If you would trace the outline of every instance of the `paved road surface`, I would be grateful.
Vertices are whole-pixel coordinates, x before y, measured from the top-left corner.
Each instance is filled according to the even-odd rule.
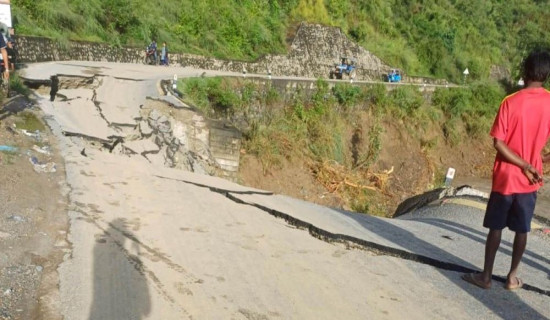
[[[548,184],[550,181],[545,177],[544,185],[539,189],[535,211],[535,217],[547,224],[550,223],[550,187]],[[465,185],[469,185],[477,189],[490,194],[492,181],[488,178],[459,177],[453,181],[453,185],[458,186]]]
[[[115,122],[131,122],[145,96],[159,96],[155,83],[176,73],[181,77],[200,75],[202,70],[153,67],[134,65],[78,62],[29,65],[24,76],[31,79],[46,79],[57,73],[85,76],[99,75],[100,85],[95,92],[106,97],[100,104],[104,119],[90,106],[90,89],[62,90],[72,101],[49,101],[49,96],[39,96],[40,104],[63,148],[70,193],[70,241],[73,248],[60,267],[60,293],[59,313],[69,319],[392,319],[550,319],[550,244],[548,237],[537,234],[531,236],[522,275],[530,290],[507,292],[497,280],[488,292],[472,286],[460,280],[461,272],[481,268],[485,230],[481,229],[482,210],[453,204],[431,206],[394,220],[371,217],[336,210],[242,186],[220,179],[153,165],[140,156],[115,155],[89,146],[86,139],[64,136],[62,132],[80,132],[100,138],[108,136]],[[494,273],[503,276],[509,263],[511,234],[506,232]]]

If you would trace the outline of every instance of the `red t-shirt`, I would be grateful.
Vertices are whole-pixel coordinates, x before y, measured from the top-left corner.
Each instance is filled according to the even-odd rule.
[[[542,172],[542,158],[541,153],[550,135],[550,92],[542,88],[525,88],[505,98],[502,103],[490,132],[491,136],[505,142],[508,147],[520,157],[529,163],[540,172]],[[506,161],[498,152],[494,163],[492,191],[507,195],[517,193],[527,193],[536,191],[540,188],[540,184],[531,185],[520,167]]]

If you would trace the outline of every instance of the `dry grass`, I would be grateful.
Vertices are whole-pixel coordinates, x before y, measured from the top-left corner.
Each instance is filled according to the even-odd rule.
[[[370,170],[353,170],[332,161],[310,163],[309,166],[317,181],[330,193],[341,199],[344,203],[348,203],[351,210],[377,215],[387,216],[386,208],[380,198],[390,198],[392,194],[388,187],[394,168],[380,172],[374,172]],[[372,207],[373,199],[377,199],[377,207]]]

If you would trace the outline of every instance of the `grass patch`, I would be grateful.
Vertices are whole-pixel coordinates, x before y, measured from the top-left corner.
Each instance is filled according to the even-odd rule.
[[[16,74],[12,74],[11,76],[10,74],[10,90],[18,93],[23,95],[23,96],[27,97],[30,95],[31,91],[27,86],[26,87],[20,77]]]
[[[18,114],[15,123],[18,129],[23,129],[29,131],[43,131],[46,129],[45,126],[41,120],[33,113],[28,111],[25,111]]]

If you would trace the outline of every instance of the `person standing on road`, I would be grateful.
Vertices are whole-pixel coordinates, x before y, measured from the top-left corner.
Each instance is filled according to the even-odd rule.
[[[163,65],[167,66],[168,64],[168,50],[166,44],[166,42],[163,42],[163,45],[161,51],[161,65]]]
[[[155,39],[153,39],[149,46],[149,50],[153,51],[154,58],[155,64],[154,62],[155,66],[158,62],[157,49],[157,44]]]
[[[6,41],[3,35],[1,36],[0,37],[0,57],[1,61],[0,61],[2,73],[4,73],[2,75],[5,80],[9,79],[9,60],[7,50],[7,46]]]
[[[9,39],[7,43],[7,51],[10,68],[10,71],[15,71],[15,66],[17,55],[17,51],[14,45],[14,41],[11,39]]]
[[[468,282],[484,289],[490,289],[495,258],[500,244],[502,231],[506,227],[515,232],[511,264],[505,285],[505,289],[512,290],[522,288],[523,282],[517,275],[519,265],[526,247],[528,231],[530,232],[538,190],[542,184],[542,163],[550,160],[550,154],[540,155],[550,135],[550,92],[543,87],[543,83],[550,77],[550,55],[548,51],[535,50],[523,61],[523,76],[526,84],[525,88],[505,98],[501,104],[490,134],[494,139],[494,146],[497,152],[493,170],[493,179],[492,188],[485,215],[483,226],[489,229],[485,250],[484,268],[482,272],[465,274],[462,278]]]

